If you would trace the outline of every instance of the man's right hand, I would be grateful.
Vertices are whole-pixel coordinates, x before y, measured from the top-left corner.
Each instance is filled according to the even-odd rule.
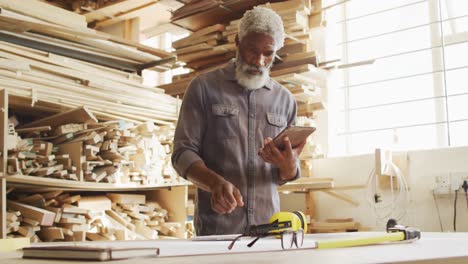
[[[235,208],[244,206],[242,196],[238,188],[218,174],[206,167],[203,161],[200,160],[193,163],[188,170],[187,175],[188,180],[194,183],[198,188],[211,193],[211,206],[214,211],[221,214],[231,213]]]
[[[211,194],[211,206],[214,211],[221,214],[231,213],[236,207],[240,207],[244,206],[243,199],[241,194],[238,188],[228,181],[224,180],[225,179],[220,179],[211,189],[212,193]]]

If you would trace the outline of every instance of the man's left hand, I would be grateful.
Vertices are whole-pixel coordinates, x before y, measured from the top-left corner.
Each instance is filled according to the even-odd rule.
[[[280,172],[280,178],[283,180],[288,180],[294,178],[297,172],[297,166],[296,161],[298,157],[302,151],[306,143],[306,140],[293,149],[290,141],[288,137],[284,137],[284,150],[279,150],[273,142],[272,138],[269,137],[264,140],[264,147],[259,150],[258,153],[263,159],[264,161],[272,164],[278,167]]]

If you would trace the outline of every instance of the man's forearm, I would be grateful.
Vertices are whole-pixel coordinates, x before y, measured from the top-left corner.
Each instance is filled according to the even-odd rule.
[[[221,182],[225,181],[224,178],[207,167],[206,166],[203,161],[195,161],[189,168],[187,172],[187,179],[194,183],[197,187],[202,189],[208,192],[212,192],[214,186],[218,185]]]

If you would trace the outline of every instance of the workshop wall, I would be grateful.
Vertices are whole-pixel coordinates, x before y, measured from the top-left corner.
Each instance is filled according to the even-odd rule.
[[[432,191],[435,185],[435,177],[452,174],[463,175],[468,178],[468,147],[459,147],[429,150],[411,151],[407,152],[408,162],[408,175],[410,199],[406,217],[402,224],[418,227],[423,231],[429,231],[436,232],[441,231],[441,225],[444,232],[453,232],[454,204],[454,194],[436,196],[440,214],[440,219]],[[356,207],[320,192],[315,193],[316,220],[322,221],[328,218],[352,218],[363,226],[372,228],[374,230],[383,230],[384,226],[379,222],[366,194],[366,189],[358,189],[342,191],[359,201],[360,205]],[[360,155],[359,156],[319,159],[313,161],[313,177],[334,178],[335,186],[354,185],[365,185],[370,173],[374,167],[374,154]],[[459,189],[457,205],[457,231],[468,231],[468,207],[464,191]],[[282,194],[281,199],[282,210],[305,210],[304,195],[298,194]],[[391,197],[384,195],[383,200]]]

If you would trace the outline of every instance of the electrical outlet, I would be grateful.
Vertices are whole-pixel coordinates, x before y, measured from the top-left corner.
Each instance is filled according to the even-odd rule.
[[[451,192],[450,175],[448,174],[446,175],[440,175],[435,177],[435,180],[434,193],[440,195],[444,194],[448,194]]]
[[[451,191],[455,191],[459,189],[460,189],[461,186],[463,181],[462,178],[463,180],[462,176],[456,174],[452,174],[451,172],[450,177],[450,189]]]

